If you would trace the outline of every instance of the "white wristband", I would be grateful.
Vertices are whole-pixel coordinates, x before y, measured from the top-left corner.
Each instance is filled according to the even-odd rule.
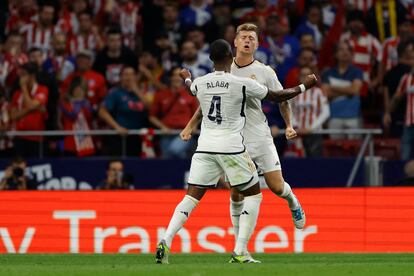
[[[301,93],[305,92],[306,90],[305,86],[303,85],[305,84],[300,84],[299,87],[301,91]]]
[[[186,78],[185,80],[185,84],[187,84],[187,85],[192,83],[192,82],[191,78]]]

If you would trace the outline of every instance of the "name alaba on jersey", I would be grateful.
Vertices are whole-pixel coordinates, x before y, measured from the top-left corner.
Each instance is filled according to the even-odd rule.
[[[247,100],[254,98],[259,102],[267,96],[268,88],[251,79],[236,76],[232,74],[221,71],[216,71],[195,79],[190,88],[192,94],[198,99],[203,116],[200,135],[198,141],[198,146],[196,152],[202,153],[235,154],[241,153],[245,151],[243,131],[246,119],[245,108]]]

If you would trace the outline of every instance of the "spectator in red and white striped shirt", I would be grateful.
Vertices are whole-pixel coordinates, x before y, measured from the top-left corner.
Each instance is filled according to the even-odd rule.
[[[411,71],[412,60],[414,60],[414,39],[412,38],[400,43],[398,47],[398,64],[385,73],[383,80],[383,85],[382,89],[384,98],[384,109],[383,122],[385,133],[390,135],[392,137],[401,137],[403,129],[405,117],[405,111],[406,103],[405,101],[401,101],[393,107],[394,111],[391,110],[391,100],[397,91],[400,82],[403,76]]]
[[[89,4],[90,8],[92,11],[94,18],[95,23],[99,26],[101,26],[105,24],[106,11],[105,11],[107,4],[108,1],[106,0],[89,0]]]
[[[8,88],[13,85],[17,78],[17,71],[18,67],[28,61],[27,55],[23,51],[23,42],[22,38],[19,33],[14,32],[9,34],[7,38],[6,42],[4,46],[4,56],[0,60],[0,86]]]
[[[104,47],[104,43],[100,35],[97,27],[93,25],[92,16],[89,12],[85,11],[79,14],[79,32],[71,36],[69,43],[70,50],[71,54],[75,56],[78,52],[87,51],[92,51],[95,55],[96,52]]]
[[[408,17],[412,20],[414,20],[414,1],[412,0],[401,0],[401,2],[407,11],[407,13]]]
[[[308,90],[298,96],[292,100],[292,111],[294,115],[294,125],[298,134],[305,135],[302,139],[306,154],[307,157],[317,157],[322,155],[323,146],[322,135],[309,135],[313,131],[322,129],[322,125],[327,121],[330,115],[328,100],[319,87],[315,87]],[[313,70],[309,67],[305,66],[300,69],[299,82],[303,82],[303,80],[307,75],[312,74]]]
[[[127,47],[133,50],[136,48],[137,42],[137,35],[142,34],[143,26],[141,17],[139,13],[140,9],[140,5],[138,1],[126,0],[121,1],[109,1],[109,3],[112,3],[112,7],[107,11],[109,16],[109,23],[115,24],[119,26],[121,30],[123,38],[123,44]],[[108,3],[106,8],[108,10]]]
[[[54,25],[55,7],[50,4],[46,4],[41,7],[39,13],[39,17],[37,22],[27,24],[22,27],[19,31],[25,36],[25,46],[26,50],[33,47],[37,47],[41,49],[45,55],[50,52],[51,48],[51,41],[54,34],[59,31],[59,27]]]
[[[347,4],[350,9],[354,9],[362,11],[364,14],[368,12],[368,10],[372,7],[375,0],[347,0]]]
[[[27,0],[23,1],[15,1],[9,4],[9,16],[6,23],[6,33],[10,33],[19,30],[23,25],[31,23],[36,21],[38,10],[38,8],[35,0]]]
[[[381,59],[382,51],[381,45],[377,38],[365,31],[364,22],[364,16],[362,12],[355,10],[347,13],[348,31],[341,36],[340,41],[347,41],[353,47],[353,64],[363,71],[364,85],[361,91],[361,96],[366,96],[368,92],[369,88],[375,88],[380,82],[380,77],[378,72],[373,72],[376,63],[379,63]]]
[[[64,10],[59,21],[59,24],[61,27],[64,32],[72,34],[76,34],[79,32],[80,22],[79,18],[80,14],[88,9],[88,1],[86,0],[72,0],[74,1],[70,3],[71,8],[71,12],[67,9]]]
[[[413,26],[410,20],[406,17],[399,20],[398,27],[398,36],[388,38],[384,42],[382,46],[383,50],[382,55],[381,67],[381,71],[382,75],[387,71],[388,71],[398,63],[398,55],[397,50],[398,46],[401,41],[406,41],[411,35],[413,30]]]
[[[407,160],[413,157],[414,131],[414,57],[411,57],[410,61],[409,61],[412,67],[411,72],[404,75],[400,81],[398,89],[391,102],[391,110],[393,111],[401,99],[406,95],[406,110],[405,123],[402,136],[402,154],[401,156],[403,160]]]

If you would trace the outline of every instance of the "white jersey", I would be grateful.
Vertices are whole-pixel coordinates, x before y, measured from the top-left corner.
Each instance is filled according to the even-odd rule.
[[[237,154],[245,151],[243,133],[243,129],[245,125],[245,113],[246,99],[255,98],[259,102],[267,96],[268,88],[248,78],[243,78],[221,71],[217,71],[195,79],[190,88],[192,94],[197,96],[203,116],[200,135],[198,141],[198,146],[196,152],[207,153],[214,153]]]
[[[261,100],[254,98],[248,98],[246,105],[246,116],[247,118],[244,133],[246,143],[260,142],[269,139],[273,139],[267,121],[266,117],[262,110]],[[250,78],[267,87],[269,90],[276,91],[282,90],[283,88],[276,75],[275,71],[269,66],[255,60],[251,64],[240,67],[234,61],[231,68],[231,73],[236,76]]]

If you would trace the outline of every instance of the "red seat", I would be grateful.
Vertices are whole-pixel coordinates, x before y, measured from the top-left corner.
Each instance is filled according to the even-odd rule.
[[[359,151],[361,147],[362,141],[359,139],[354,139],[350,140],[346,139],[342,139],[338,140],[334,139],[328,139],[324,140],[324,156],[329,157],[353,157],[357,156]]]
[[[401,154],[401,141],[400,139],[390,138],[376,138],[375,137],[374,142],[375,155],[383,157],[384,159],[391,160],[399,159]]]

